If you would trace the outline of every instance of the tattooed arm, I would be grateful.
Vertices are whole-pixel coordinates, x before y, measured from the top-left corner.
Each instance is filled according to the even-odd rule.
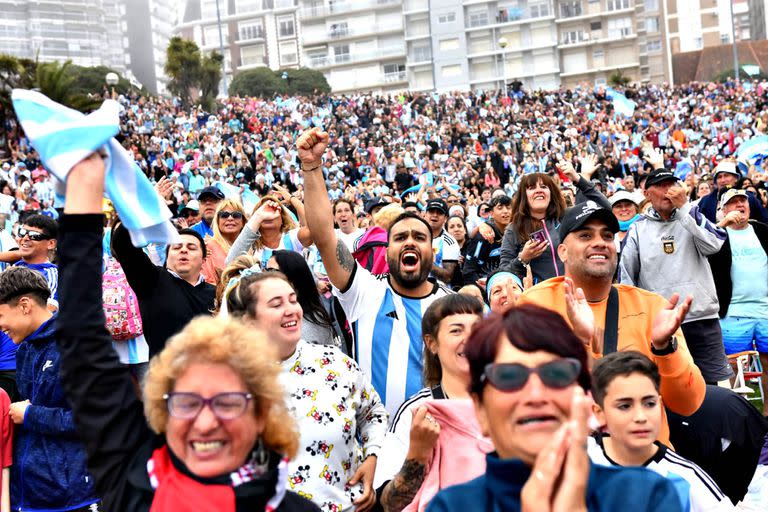
[[[426,475],[426,465],[420,462],[412,459],[406,459],[400,471],[391,481],[387,483],[382,494],[381,501],[382,506],[385,512],[400,512],[412,502],[422,485]]]
[[[437,265],[433,263],[432,270],[433,275],[438,279],[444,283],[449,284],[453,278],[453,276],[458,266],[458,262],[444,262],[443,267]]]
[[[325,184],[321,157],[328,145],[328,135],[316,129],[305,132],[296,143],[302,164],[304,181],[304,201],[307,206],[305,213],[307,225],[322,258],[328,276],[332,284],[339,289],[346,289],[348,285],[356,264],[351,254],[342,241],[337,238],[334,227],[332,208]]]
[[[428,412],[427,407],[422,406],[414,410],[411,426],[408,454],[398,474],[386,484],[381,496],[381,504],[386,512],[399,512],[412,502],[422,485],[426,476],[426,466],[432,459],[433,451],[440,432],[440,426],[431,416]]]

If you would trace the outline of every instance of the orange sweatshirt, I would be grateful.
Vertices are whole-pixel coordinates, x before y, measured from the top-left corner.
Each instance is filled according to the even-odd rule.
[[[661,387],[660,392],[664,404],[677,414],[687,416],[693,414],[700,406],[704,398],[706,386],[700,371],[695,365],[688,349],[681,328],[675,334],[679,346],[674,353],[663,356],[656,356],[651,351],[651,332],[656,313],[668,305],[668,301],[659,295],[633,286],[618,284],[616,287],[619,293],[618,350],[635,350],[644,354],[657,364],[661,377]],[[534,304],[560,313],[569,325],[565,304],[564,277],[555,277],[547,280],[527,290],[519,298],[518,304]],[[597,346],[592,348],[592,356],[596,358],[602,357],[603,337],[607,304],[607,299],[597,303],[590,303],[595,319]],[[658,440],[663,443],[669,445],[669,430],[666,415],[663,411],[662,426]]]

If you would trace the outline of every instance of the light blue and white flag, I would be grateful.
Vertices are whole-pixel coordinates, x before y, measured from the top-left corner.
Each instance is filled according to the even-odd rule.
[[[738,160],[748,162],[752,162],[760,157],[765,157],[768,153],[768,135],[761,135],[763,136],[754,137],[742,143],[737,150],[736,153]]]
[[[605,89],[607,99],[611,100],[615,111],[628,117],[632,117],[636,106],[636,103],[617,91],[607,86]]]
[[[676,168],[673,174],[680,180],[685,180],[686,178],[693,168],[692,162],[690,158],[686,157],[681,160],[677,163]]]
[[[172,214],[160,196],[129,154],[113,137],[119,131],[119,104],[112,100],[106,100],[99,109],[86,116],[79,112],[54,102],[42,94],[34,91],[14,89],[12,95],[14,109],[23,128],[47,169],[63,184],[73,166],[96,151],[104,150],[106,171],[105,189],[124,225],[129,230],[132,242],[137,247],[142,247],[151,242],[171,243],[180,239],[170,220]]]

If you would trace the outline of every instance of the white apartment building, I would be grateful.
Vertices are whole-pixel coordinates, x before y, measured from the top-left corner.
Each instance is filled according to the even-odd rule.
[[[299,41],[300,29],[297,17],[298,4],[296,0],[217,0],[187,0],[182,20],[175,28],[175,33],[196,42],[203,52],[220,51],[219,26],[217,19],[217,2],[220,14],[226,74],[230,81],[235,72],[262,66],[266,66],[275,69],[298,67],[302,65]]]
[[[301,25],[301,40],[304,65],[322,71],[332,89],[337,92],[360,90],[372,90],[383,91],[407,89],[409,81],[406,71],[406,50],[402,0],[301,0],[299,14]]]
[[[126,48],[120,6],[117,0],[0,0],[0,52],[20,57],[33,59],[37,57],[43,62],[72,60],[74,64],[85,66],[105,65],[119,72],[125,72],[129,63]]]
[[[167,81],[164,70],[167,47],[177,21],[177,0],[110,0],[122,2],[126,12],[124,16],[128,41],[127,47],[131,58],[131,70],[140,83],[153,93],[165,94]]]

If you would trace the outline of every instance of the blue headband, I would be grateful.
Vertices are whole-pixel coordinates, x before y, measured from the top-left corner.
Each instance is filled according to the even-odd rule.
[[[490,294],[493,284],[502,278],[511,277],[520,288],[522,291],[524,288],[522,281],[518,276],[510,272],[502,271],[494,274],[487,280],[486,285],[486,294],[490,299]]]

